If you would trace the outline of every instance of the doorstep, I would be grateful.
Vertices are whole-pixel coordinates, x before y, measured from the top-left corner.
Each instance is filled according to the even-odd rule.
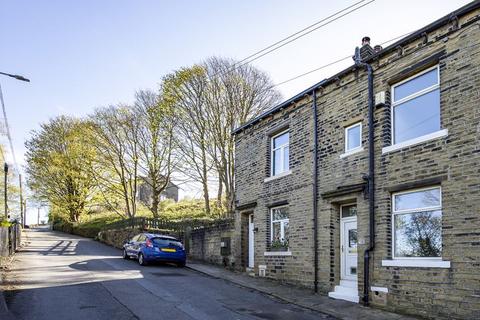
[[[359,304],[343,300],[332,299],[326,296],[312,293],[312,290],[284,284],[274,280],[265,278],[253,277],[243,273],[230,271],[218,266],[208,264],[195,261],[188,261],[186,267],[212,277],[228,281],[240,286],[260,292],[289,303],[308,309],[333,316],[340,319],[355,319],[386,320],[390,319],[399,320],[415,319],[410,317],[384,311],[383,310],[366,307]]]
[[[359,302],[358,289],[358,285],[357,281],[347,280],[340,280],[340,284],[336,286],[335,285],[334,291],[328,293],[328,296],[335,299],[338,299],[352,302],[357,303]]]

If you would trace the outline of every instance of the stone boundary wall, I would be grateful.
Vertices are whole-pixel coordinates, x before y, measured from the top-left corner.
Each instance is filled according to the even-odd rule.
[[[201,261],[226,267],[230,269],[237,269],[239,267],[239,259],[237,259],[238,253],[234,249],[238,247],[233,244],[237,239],[233,222],[198,229],[191,231],[189,235],[186,236],[188,240],[186,244],[189,259]],[[222,242],[226,245],[222,248]]]
[[[123,230],[110,230],[100,231],[98,234],[97,239],[101,242],[119,249],[122,249],[124,243],[131,238],[142,231],[138,229],[125,229]]]

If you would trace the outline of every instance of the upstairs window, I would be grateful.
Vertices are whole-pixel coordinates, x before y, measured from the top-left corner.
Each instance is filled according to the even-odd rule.
[[[415,190],[397,193],[393,195],[392,202],[393,214],[394,258],[441,258],[442,245],[441,228],[442,222],[441,187]]]
[[[271,176],[275,176],[289,171],[289,131],[285,131],[276,135],[271,138]]]
[[[362,133],[362,127],[361,123],[357,123],[355,124],[345,128],[345,151],[346,153],[351,152],[353,152],[362,148],[362,139],[361,141]]]
[[[393,144],[397,144],[425,136],[440,131],[440,111],[439,66],[434,67],[426,70],[397,84],[392,87],[392,108]]]

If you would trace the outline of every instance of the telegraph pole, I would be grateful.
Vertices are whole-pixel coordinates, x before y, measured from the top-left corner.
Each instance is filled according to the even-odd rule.
[[[20,173],[19,174],[19,179],[20,197],[20,225],[21,223],[22,227],[25,227],[24,223],[24,219],[23,217],[24,213],[23,206],[23,201],[22,184],[22,177]]]
[[[23,216],[23,225],[25,228],[26,222],[27,206],[27,200],[25,199],[23,203],[23,211],[24,209]]]
[[[5,218],[8,219],[8,212],[7,191],[8,188],[7,183],[8,165],[5,161],[4,168],[4,196],[5,214]]]
[[[37,214],[37,228],[40,224],[40,207],[36,208],[38,209]]]

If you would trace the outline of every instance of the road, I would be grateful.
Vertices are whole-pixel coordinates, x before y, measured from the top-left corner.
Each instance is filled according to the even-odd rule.
[[[8,306],[15,319],[35,320],[74,319],[107,319],[112,320],[137,319],[328,319],[326,315],[317,313],[275,300],[267,296],[235,285],[223,280],[209,277],[189,269],[165,265],[158,265],[141,267],[134,261],[121,259],[121,251],[89,239],[42,229],[27,230],[29,244],[16,255],[16,260],[6,279],[7,292],[5,292]]]

